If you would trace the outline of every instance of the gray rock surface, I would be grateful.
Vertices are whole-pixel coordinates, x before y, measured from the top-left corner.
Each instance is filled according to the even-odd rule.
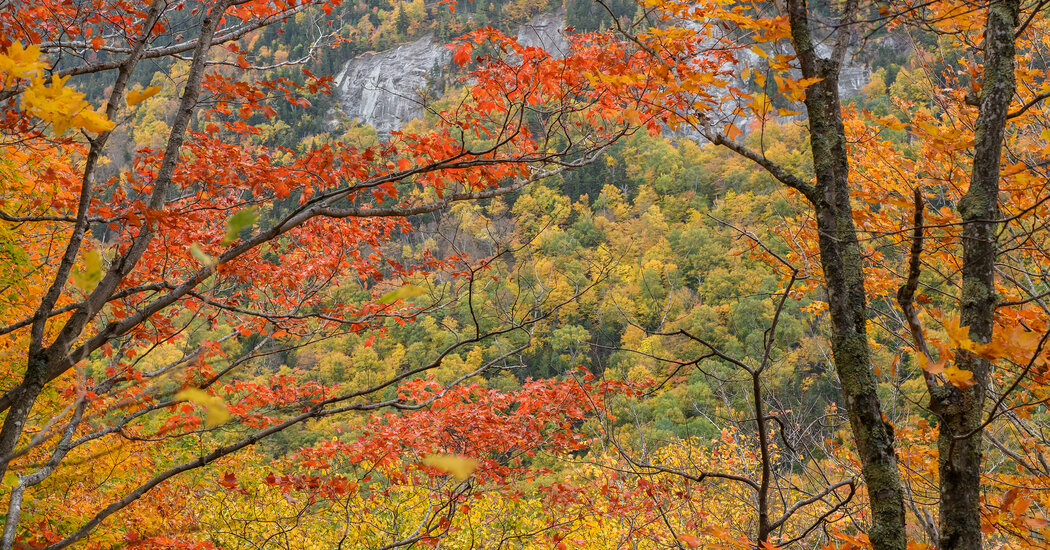
[[[403,44],[386,51],[365,53],[347,61],[335,79],[342,112],[346,117],[374,127],[382,140],[392,132],[424,114],[424,96],[433,88],[435,76],[439,76],[451,59],[451,50],[428,35],[413,42]],[[569,51],[569,43],[564,34],[565,16],[563,11],[539,14],[518,30],[517,39],[522,45],[543,48],[556,57],[563,57]],[[843,99],[858,95],[870,79],[870,71],[864,66],[847,59],[840,78],[839,87]],[[751,52],[746,51],[735,69],[758,64],[759,58]],[[830,47],[821,43],[817,46],[819,55],[830,54]],[[724,116],[733,110],[731,105],[725,108]],[[737,86],[746,87],[747,83],[738,81]],[[747,121],[733,120],[739,123]]]
[[[348,60],[334,79],[342,112],[346,117],[374,127],[382,140],[392,132],[424,114],[424,97],[434,84],[433,77],[439,74],[451,60],[452,52],[443,44],[438,43],[431,34],[383,52],[369,52]],[[554,57],[563,57],[570,47],[563,33],[565,25],[564,12],[539,14],[519,29],[517,37],[522,45],[545,48]]]
[[[374,127],[381,137],[388,137],[390,132],[423,115],[423,94],[429,87],[431,73],[444,67],[451,58],[451,51],[435,41],[431,34],[417,40],[380,53],[365,53],[347,61],[335,80],[343,113],[350,118]]]
[[[859,95],[861,89],[870,81],[871,75],[869,70],[865,66],[854,63],[852,52],[847,51],[839,78],[839,91],[840,95],[843,100]],[[832,52],[832,46],[825,44],[816,44],[816,50],[818,55],[825,58],[831,57]]]
[[[564,34],[566,25],[564,11],[559,11],[537,15],[526,24],[520,27],[516,38],[520,44],[527,47],[535,47],[542,48],[555,58],[565,57],[569,52],[569,43]]]

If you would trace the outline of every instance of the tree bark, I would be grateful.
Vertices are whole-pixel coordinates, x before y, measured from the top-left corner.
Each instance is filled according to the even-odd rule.
[[[998,203],[1001,155],[1008,111],[1015,89],[1014,59],[1015,37],[1019,14],[1019,0],[1003,0],[989,4],[985,31],[983,80],[975,131],[975,148],[970,187],[957,206],[963,222],[962,243],[963,253],[960,326],[969,326],[969,336],[974,342],[985,343],[991,340],[996,302],[994,279],[999,213]],[[979,499],[981,474],[983,409],[991,365],[988,360],[960,350],[957,364],[960,369],[971,371],[976,384],[964,390],[945,383],[931,393],[931,408],[939,417],[940,550],[982,549]]]
[[[805,0],[789,0],[787,6],[793,42],[803,77],[823,79],[807,88],[805,97],[816,182],[815,195],[812,199],[816,215],[821,263],[824,274],[832,327],[831,341],[834,360],[869,496],[872,515],[869,539],[876,550],[903,550],[907,547],[903,491],[895,452],[892,428],[883,418],[866,330],[867,314],[865,283],[862,259],[850,202],[849,165],[838,85],[838,78],[844,56],[855,3],[848,2],[840,26],[838,41],[831,59],[819,58],[814,47]]]

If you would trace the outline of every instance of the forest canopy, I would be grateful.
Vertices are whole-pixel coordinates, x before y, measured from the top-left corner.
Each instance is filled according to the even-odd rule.
[[[0,0],[0,406],[1,550],[20,548],[265,549],[400,548],[812,548],[900,550],[1050,548],[1050,326],[1048,38],[1044,1],[924,2],[481,0],[466,2],[296,0]],[[420,116],[382,133],[348,111],[346,68],[408,44],[436,48],[422,89],[359,88]],[[539,42],[524,31],[558,22]]]

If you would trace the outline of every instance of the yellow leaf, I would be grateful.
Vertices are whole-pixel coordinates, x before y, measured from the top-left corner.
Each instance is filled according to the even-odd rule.
[[[90,248],[83,253],[84,266],[82,271],[75,272],[73,275],[73,283],[79,288],[83,290],[90,290],[100,281],[102,269],[101,264],[102,255],[97,248]]]
[[[0,54],[0,72],[3,76],[4,87],[10,86],[16,79],[36,74],[48,65],[40,60],[41,52],[39,45],[33,44],[24,49],[20,42],[14,42],[5,54]]]
[[[458,481],[462,482],[469,478],[478,467],[478,461],[472,458],[455,455],[436,454],[425,457],[422,462],[427,465],[450,474]]]
[[[973,378],[973,373],[970,371],[957,368],[958,367],[950,366],[944,369],[943,375],[948,382],[960,389],[965,389],[975,384],[976,382]]]
[[[226,422],[230,419],[230,415],[228,411],[224,400],[220,397],[211,395],[200,389],[196,388],[188,388],[175,393],[175,398],[185,400],[204,407],[206,412],[205,426],[210,428],[220,425]]]
[[[202,265],[209,267],[215,267],[218,262],[216,258],[204,252],[197,242],[190,245],[190,252]]]
[[[161,90],[161,86],[151,86],[140,91],[137,89],[130,90],[127,94],[126,101],[129,106],[133,106],[157,94]]]
[[[68,77],[63,78],[53,74],[49,85],[42,77],[33,77],[21,98],[23,109],[28,113],[50,123],[55,134],[61,136],[70,128],[81,128],[87,131],[98,133],[112,129],[116,125],[102,114],[91,109],[83,94],[65,86]]]
[[[379,303],[384,304],[407,299],[421,295],[425,293],[425,289],[418,286],[409,284],[384,295],[376,300]]]
[[[748,104],[752,112],[760,118],[765,118],[765,116],[771,109],[772,102],[766,94],[759,92],[754,94],[751,100]]]
[[[115,127],[115,123],[107,119],[104,114],[91,110],[86,110],[77,114],[74,120],[74,125],[92,133],[100,133],[111,130]]]
[[[898,131],[904,130],[905,128],[904,124],[900,122],[898,118],[892,115],[885,115],[887,116],[880,117],[877,122],[882,125],[891,130]]]

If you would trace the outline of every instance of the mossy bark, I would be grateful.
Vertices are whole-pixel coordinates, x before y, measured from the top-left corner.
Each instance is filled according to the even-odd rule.
[[[978,118],[975,129],[974,155],[970,187],[957,207],[963,222],[962,247],[961,326],[968,326],[971,340],[983,343],[991,340],[996,304],[994,275],[999,217],[998,201],[1000,176],[1000,163],[1008,111],[1016,86],[1014,70],[1015,38],[1019,15],[1019,0],[1004,0],[989,4],[984,41],[984,67]],[[961,351],[957,367],[972,372],[976,384],[965,389],[947,385],[936,388],[931,394],[931,408],[939,417],[940,550],[976,550],[982,548],[979,496],[981,471],[983,410],[991,366],[988,360]]]
[[[844,132],[837,94],[837,74],[827,74],[824,81],[814,86],[814,107],[810,109],[811,142],[816,170],[818,202],[815,206],[822,266],[827,290],[832,329],[831,342],[834,359],[870,499],[872,522],[869,537],[874,547],[879,550],[906,548],[905,514],[902,488],[891,429],[883,418],[866,330],[867,320],[866,294],[862,260],[850,203]]]
[[[817,223],[821,264],[824,272],[832,327],[831,343],[835,363],[870,499],[872,522],[868,535],[873,547],[878,550],[905,550],[906,532],[903,492],[894,446],[892,428],[884,421],[877,391],[877,381],[870,355],[867,331],[867,310],[863,264],[850,201],[849,164],[838,86],[842,58],[823,59],[815,53],[808,17],[808,9],[804,0],[789,0],[788,9],[793,41],[803,77],[823,79],[807,89],[805,98],[816,181],[813,201]],[[850,13],[843,17],[843,32],[848,32]],[[843,52],[845,42],[835,49]]]

